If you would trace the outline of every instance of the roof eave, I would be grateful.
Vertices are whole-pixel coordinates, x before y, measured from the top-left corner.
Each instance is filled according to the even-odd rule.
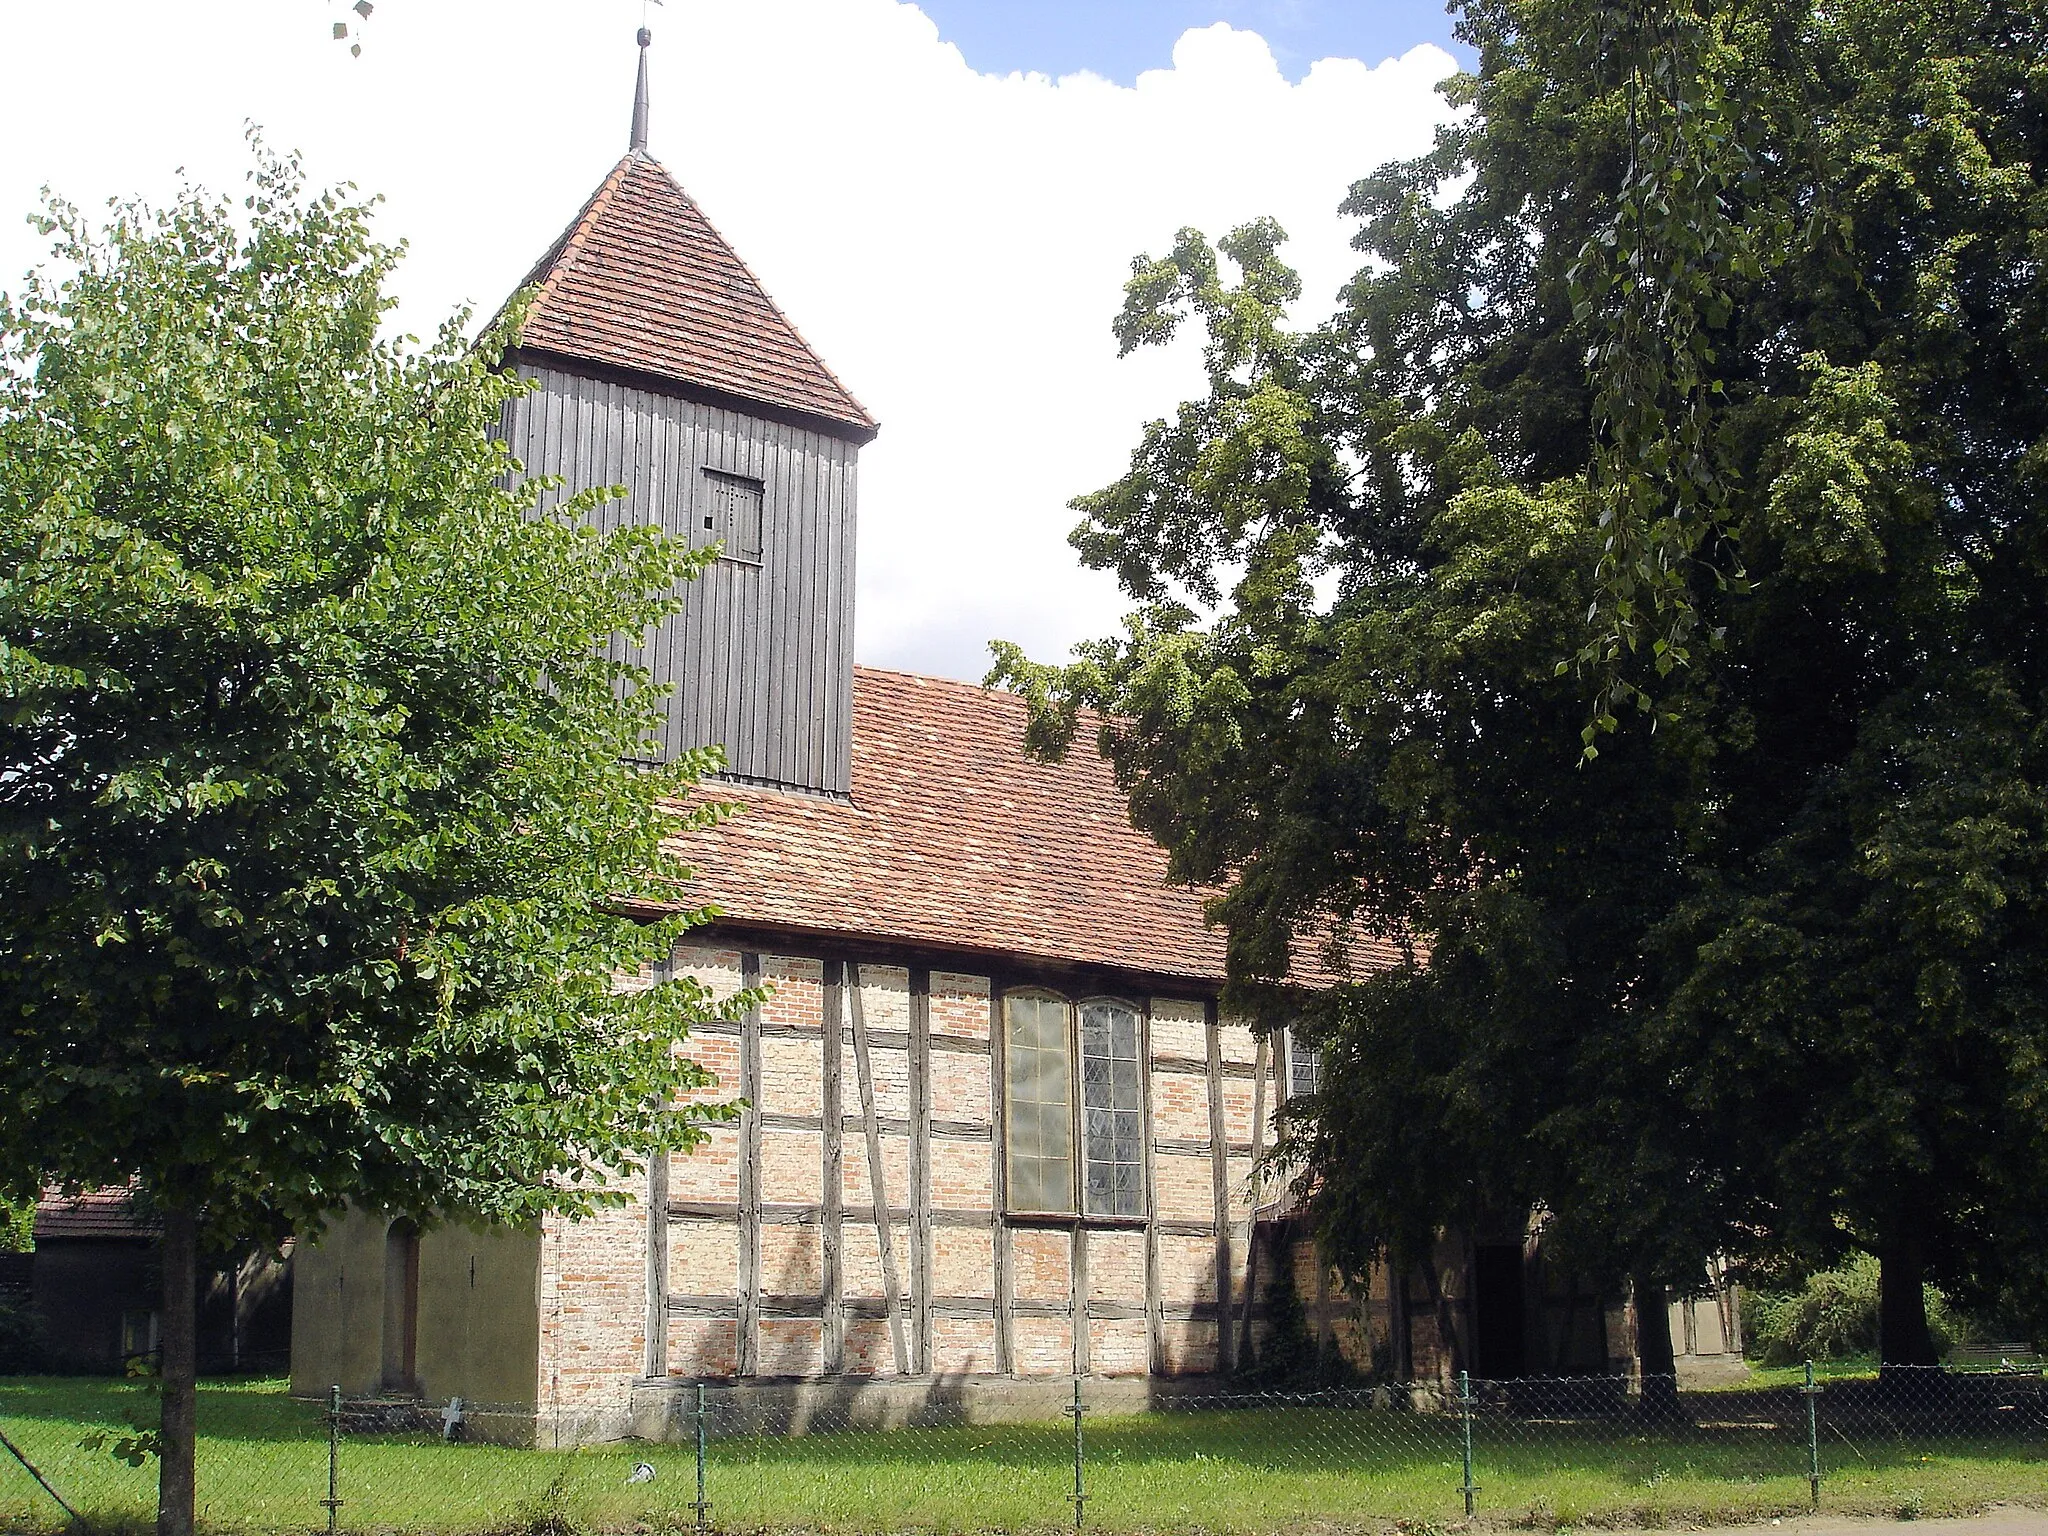
[[[1088,979],[1095,988],[1111,994],[1129,990],[1155,995],[1207,998],[1219,995],[1226,979],[1217,975],[1136,966],[1113,959],[962,943],[888,932],[856,933],[843,928],[727,915],[690,931],[693,940],[721,947],[788,952],[779,945],[822,959],[858,959],[974,974],[1043,977],[1065,975]],[[643,921],[656,921],[685,909],[649,902],[621,902],[614,910]]]
[[[552,367],[586,377],[725,409],[733,409],[762,419],[818,432],[864,447],[879,435],[880,425],[871,419],[858,422],[798,408],[687,379],[588,358],[550,348],[519,344],[507,349],[503,361],[506,366],[528,365]]]

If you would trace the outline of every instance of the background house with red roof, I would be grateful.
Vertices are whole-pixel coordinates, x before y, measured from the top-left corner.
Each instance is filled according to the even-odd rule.
[[[532,273],[533,301],[511,361],[540,386],[507,409],[502,434],[528,473],[627,488],[599,517],[656,523],[720,552],[676,617],[625,651],[675,690],[657,754],[720,743],[738,816],[682,845],[700,899],[721,911],[670,962],[721,993],[765,985],[769,999],[738,1024],[701,1030],[689,1047],[748,1108],[695,1152],[649,1168],[622,1210],[527,1231],[412,1230],[357,1212],[300,1253],[293,1390],[408,1393],[530,1406],[541,1438],[665,1431],[697,1381],[763,1394],[816,1383],[917,1397],[939,1391],[1029,1392],[1029,1381],[1080,1377],[1142,1393],[1231,1368],[1259,1350],[1290,1287],[1327,1345],[1369,1362],[1374,1335],[1413,1334],[1413,1364],[1431,1361],[1433,1321],[1408,1317],[1403,1293],[1347,1299],[1283,1222],[1282,1190],[1258,1174],[1285,1099],[1313,1076],[1314,1058],[1219,1012],[1225,953],[1196,892],[1171,883],[1163,851],[1133,828],[1108,765],[1088,749],[1049,765],[1024,752],[1024,703],[983,688],[853,665],[857,454],[878,430],[669,173],[645,152],[645,34],[633,146]],[[1606,1306],[1525,1286],[1518,1272],[1507,1308],[1578,1319],[1542,1341],[1548,1368],[1607,1369],[1614,1352]]]
[[[96,1374],[119,1374],[153,1368],[161,1283],[156,1259],[157,1223],[134,1206],[129,1188],[109,1188],[66,1194],[52,1189],[38,1202],[33,1221],[33,1252],[20,1256],[20,1289],[36,1330],[31,1363],[42,1370]],[[287,1364],[290,1341],[292,1272],[289,1252],[281,1256],[253,1248],[230,1254],[209,1256],[201,1267],[197,1346],[202,1370],[218,1374],[276,1372]]]

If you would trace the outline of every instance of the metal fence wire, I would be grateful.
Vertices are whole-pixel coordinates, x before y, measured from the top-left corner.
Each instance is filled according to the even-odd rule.
[[[1890,1370],[1879,1376],[1814,1380],[1812,1367],[1721,1390],[1684,1390],[1674,1378],[1555,1378],[1252,1390],[1167,1382],[681,1384],[626,1422],[618,1410],[536,1415],[531,1407],[463,1402],[291,1400],[279,1384],[210,1384],[200,1393],[200,1523],[216,1532],[450,1533],[650,1531],[1273,1531],[1332,1524],[1457,1522],[1553,1527],[1577,1523],[1699,1523],[1805,1512],[1932,1514],[2048,1497],[2048,1384],[2039,1368]],[[147,1386],[44,1379],[0,1381],[0,1531],[133,1530],[151,1523],[156,1469],[137,1427],[152,1410]]]

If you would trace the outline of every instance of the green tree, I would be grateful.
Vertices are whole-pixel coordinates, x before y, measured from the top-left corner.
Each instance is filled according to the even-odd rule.
[[[36,1203],[28,1199],[0,1200],[0,1252],[33,1252]]]
[[[399,253],[370,239],[367,204],[340,192],[308,193],[296,164],[260,154],[243,208],[189,190],[167,209],[119,206],[99,230],[59,201],[47,210],[56,266],[0,308],[0,977],[0,1195],[135,1180],[163,1223],[162,1532],[189,1533],[193,1507],[193,1261],[199,1248],[313,1229],[349,1202],[429,1221],[457,1215],[518,1223],[618,1199],[619,1177],[659,1149],[691,1146],[714,1107],[668,1108],[709,1078],[678,1050],[691,1022],[721,1011],[687,978],[620,986],[667,954],[683,918],[635,920],[677,906],[679,870],[660,843],[692,822],[673,805],[715,756],[699,752],[653,772],[632,764],[662,705],[641,671],[607,660],[607,643],[668,613],[701,560],[644,525],[600,536],[585,521],[596,494],[543,513],[490,433],[521,384],[464,342],[459,316],[429,346],[384,336],[384,282]]]
[[[1000,646],[994,676],[1033,698],[1037,746],[1060,751],[1090,705],[1140,824],[1164,842],[1181,877],[1220,884],[1235,999],[1273,1023],[1294,1013],[1330,1047],[1327,1087],[1293,1127],[1334,1250],[1353,1263],[1414,1252],[1443,1226],[1539,1205],[1565,1255],[1640,1288],[1692,1284],[1708,1251],[1828,1259],[1859,1246],[1883,1260],[1887,1362],[1932,1360],[1921,1299],[1929,1275],[1963,1299],[2013,1286],[2040,1297],[2046,1245],[2028,1193],[2048,1170],[2042,1116],[2048,590],[2039,468],[2048,446],[2039,136],[2048,85],[2048,15],[1988,0],[1937,12],[1890,0],[1688,13],[1478,0],[1458,23],[1481,65],[1446,88],[1466,112],[1421,159],[1383,167],[1351,191],[1365,265],[1328,321],[1302,332],[1283,320],[1296,289],[1267,224],[1137,263],[1117,332],[1126,351],[1199,320],[1208,334],[1209,393],[1147,429],[1125,478],[1080,501],[1076,547],[1142,605],[1125,632],[1051,668]],[[1316,998],[1285,988],[1290,951],[1363,931],[1412,947],[1408,963]],[[1599,751],[1581,756],[1591,684]]]

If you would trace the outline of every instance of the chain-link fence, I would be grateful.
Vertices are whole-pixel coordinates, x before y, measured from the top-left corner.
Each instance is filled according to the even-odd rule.
[[[1810,1372],[1719,1391],[1684,1390],[1671,1378],[1530,1379],[1249,1391],[1167,1382],[705,1384],[659,1390],[632,1421],[645,1438],[565,1445],[618,1428],[619,1420],[468,1403],[293,1401],[277,1385],[208,1387],[200,1396],[200,1521],[211,1531],[481,1532],[654,1530],[1268,1532],[1317,1524],[1450,1523],[1468,1516],[1499,1525],[1682,1524],[1827,1510],[1919,1516],[2048,1497],[2048,1382],[2034,1369],[1888,1371],[1882,1376],[1809,1381]],[[156,1468],[135,1426],[152,1408],[146,1389],[52,1380],[0,1384],[0,1529],[133,1529],[150,1523]]]

